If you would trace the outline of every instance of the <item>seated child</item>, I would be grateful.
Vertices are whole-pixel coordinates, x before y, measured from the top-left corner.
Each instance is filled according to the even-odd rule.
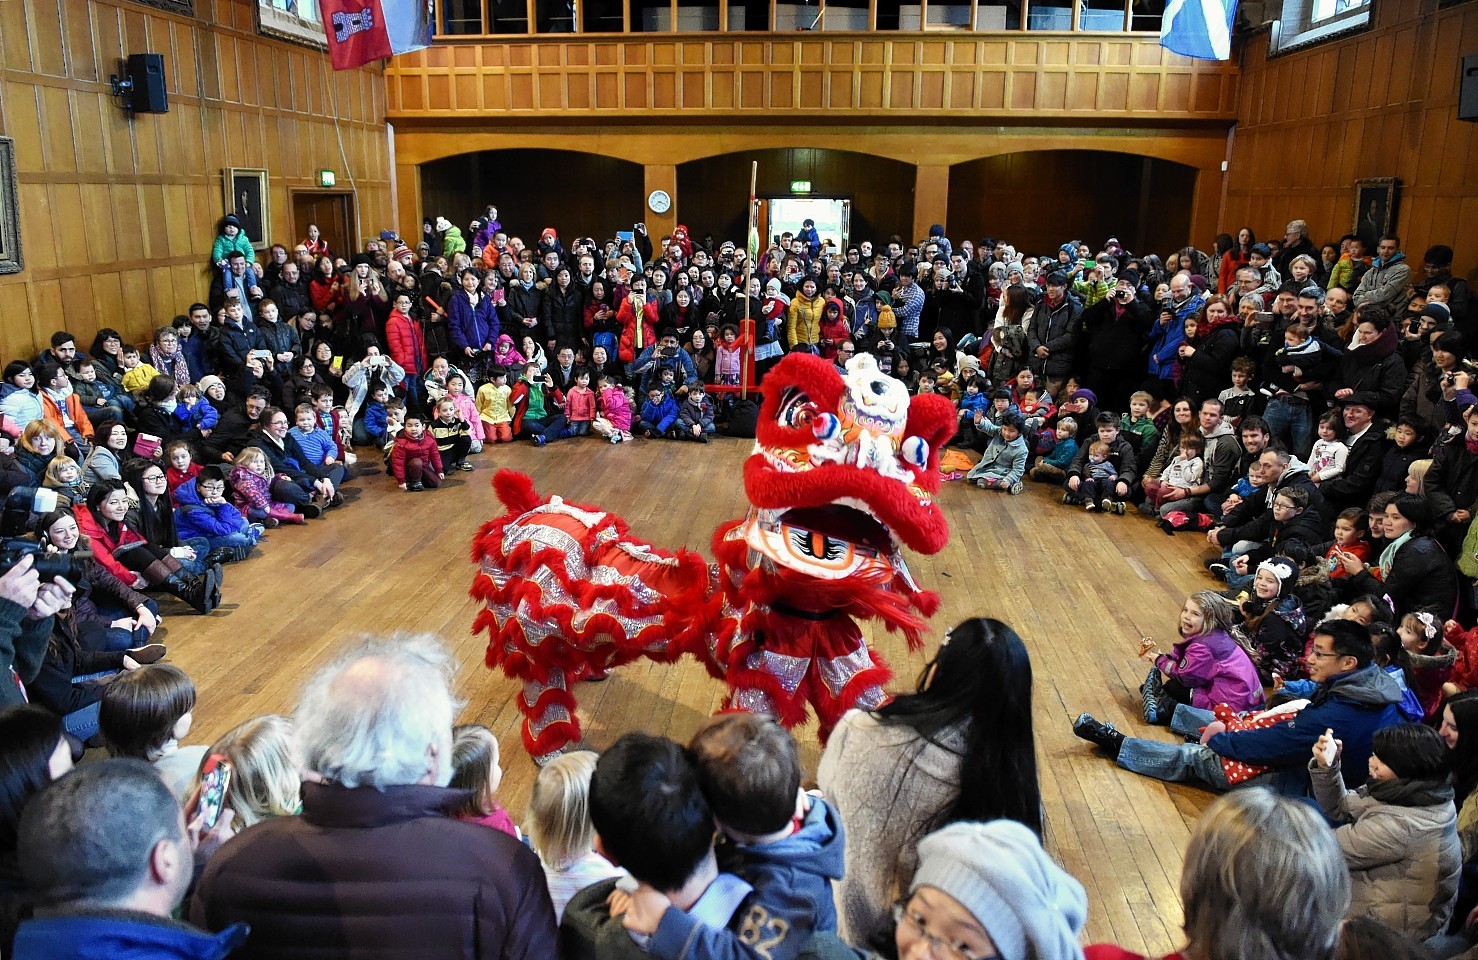
[[[470,450],[471,438],[469,425],[460,419],[455,402],[451,396],[445,396],[435,403],[435,417],[431,420],[428,431],[439,449],[441,462],[447,465],[448,469],[470,471],[475,468],[466,458]]]
[[[386,431],[387,421],[386,404],[390,397],[390,390],[382,383],[376,382],[371,389],[358,421],[354,425],[353,440],[355,445],[364,446],[371,445],[382,449],[386,441]]]
[[[1313,444],[1308,463],[1309,474],[1317,484],[1343,475],[1349,450],[1344,441],[1345,431],[1342,412],[1335,410],[1320,416],[1317,425],[1317,439]]]
[[[1159,431],[1149,411],[1154,401],[1151,395],[1144,391],[1137,391],[1130,396],[1128,404],[1130,410],[1121,417],[1119,425],[1121,435],[1126,436],[1137,455],[1153,453],[1159,442]]]
[[[1260,395],[1250,386],[1253,377],[1256,371],[1256,363],[1250,357],[1239,357],[1233,360],[1231,367],[1232,386],[1220,392],[1218,396],[1223,405],[1223,419],[1231,423],[1234,430],[1239,429],[1242,419],[1257,412],[1257,400]]]
[[[686,384],[687,390],[686,396],[680,405],[676,426],[676,435],[682,439],[706,444],[715,431],[713,405],[707,397],[704,386],[700,380],[693,379]]]
[[[491,369],[489,382],[482,385],[477,391],[476,406],[482,423],[485,440],[499,442],[511,442],[513,438],[511,425],[513,414],[510,398],[511,388],[508,383],[508,368],[503,365]],[[500,343],[508,337],[504,335],[499,338]]]
[[[207,403],[214,407],[218,414],[224,414],[227,409],[227,398],[225,385],[220,377],[213,375],[206,375],[200,379],[197,386],[201,393],[203,402]]]
[[[1394,444],[1387,449],[1375,489],[1381,491],[1404,492],[1411,466],[1416,462],[1427,457],[1430,448],[1426,440],[1427,427],[1417,418],[1402,418],[1386,433]]]
[[[1020,411],[1025,422],[1025,435],[1032,436],[1041,430],[1055,413],[1057,409],[1042,387],[1034,385],[1023,391],[1020,406]]]
[[[1081,449],[1068,471],[1063,503],[1083,504],[1090,510],[1100,509],[1122,515],[1125,511],[1124,503],[1135,481],[1135,454],[1129,443],[1120,436],[1117,417],[1107,411],[1098,413],[1096,420],[1098,440]]]
[[[601,881],[624,876],[626,872],[614,866],[594,849],[595,832],[590,816],[589,791],[599,756],[591,751],[574,751],[556,757],[540,768],[533,786],[526,817],[529,838],[541,861],[557,919],[561,919],[567,904],[576,893]]]
[[[566,406],[565,415],[574,436],[585,436],[589,434],[596,416],[597,398],[590,386],[591,374],[587,368],[579,368],[574,371],[575,382],[565,394]]]
[[[138,347],[131,344],[123,344],[119,357],[119,368],[121,375],[121,383],[123,390],[130,394],[142,394],[154,377],[159,376],[159,371],[151,365],[142,361]]]
[[[1182,435],[1177,452],[1158,479],[1146,478],[1142,483],[1147,499],[1157,510],[1165,504],[1175,498],[1177,489],[1184,490],[1201,484],[1205,475],[1205,463],[1204,459],[1205,439],[1188,431]]]
[[[1412,689],[1423,706],[1425,722],[1432,722],[1442,707],[1443,687],[1452,675],[1458,651],[1445,640],[1438,618],[1430,612],[1406,613],[1398,622],[1397,633],[1405,655],[1403,664]]]
[[[436,489],[445,476],[442,458],[435,438],[426,431],[425,422],[419,414],[412,414],[408,412],[405,417],[404,428],[394,438],[391,453],[390,472],[403,491],[418,492],[427,488]]]
[[[300,512],[291,504],[272,499],[271,488],[274,475],[269,458],[259,447],[251,446],[244,449],[235,459],[228,478],[234,502],[250,521],[260,523],[268,529],[283,523],[303,524],[309,516],[318,517],[321,508],[314,504],[305,504]]]
[[[1225,703],[1236,713],[1258,709],[1264,705],[1263,689],[1255,667],[1247,653],[1229,633],[1237,617],[1236,607],[1218,593],[1208,590],[1194,593],[1187,598],[1180,613],[1178,629],[1181,640],[1173,645],[1169,654],[1159,654],[1148,637],[1141,641],[1139,654],[1158,653],[1141,691],[1143,719],[1149,724],[1168,724],[1177,704],[1184,703],[1201,710],[1212,710]]]
[[[1314,794],[1325,816],[1340,824],[1334,831],[1349,868],[1351,887],[1349,915],[1371,915],[1419,942],[1444,930],[1450,917],[1462,868],[1462,854],[1456,828],[1457,815],[1450,783],[1448,749],[1435,729],[1405,722],[1378,730],[1373,734],[1368,781],[1356,791],[1348,790],[1341,774],[1342,741],[1327,730],[1314,745],[1309,768]]]
[[[469,454],[481,453],[486,436],[480,414],[470,390],[468,377],[459,373],[455,373],[448,376],[448,387],[446,399],[450,399],[454,405],[458,419],[467,426],[470,442],[468,450]]]
[[[173,665],[155,662],[122,671],[105,687],[98,715],[99,730],[111,756],[137,759],[148,763],[181,802],[205,753],[207,746],[180,747],[179,741],[188,736],[192,722],[197,690],[190,678]]]
[[[982,390],[988,382],[979,376],[967,381],[957,414],[958,426],[956,435],[951,442],[966,447],[972,446],[975,436],[974,424],[977,418],[983,418],[991,403],[991,398]]]
[[[636,426],[636,432],[645,438],[662,437],[674,438],[676,434],[675,429],[679,411],[677,401],[659,386],[653,386],[647,393],[647,400],[642,404],[639,421]]]
[[[331,437],[335,444],[335,459],[347,465],[356,462],[357,458],[352,449],[353,441],[352,425],[348,421],[345,408],[335,405],[332,387],[325,384],[316,384],[309,389],[310,402],[315,411],[318,427]]]
[[[633,408],[632,402],[633,388],[617,385],[608,374],[601,373],[598,384],[598,415],[592,423],[592,431],[614,443],[623,442],[632,439],[631,429]]]
[[[390,465],[395,439],[403,430],[407,411],[407,407],[404,401],[397,397],[392,397],[386,403],[386,428],[384,449],[384,460],[387,470]]]
[[[1405,722],[1421,723],[1425,715],[1425,710],[1412,685],[1413,681],[1409,673],[1409,658],[1396,631],[1388,624],[1376,622],[1369,626],[1374,652],[1373,662],[1397,682],[1402,692],[1402,699],[1397,708]],[[1316,685],[1311,681],[1295,681],[1285,685],[1285,689],[1297,687],[1296,695],[1308,697],[1313,695]]]
[[[453,814],[456,819],[478,823],[522,840],[522,835],[509,814],[497,801],[497,791],[503,777],[498,741],[491,731],[481,725],[467,724],[454,727],[452,757],[453,774],[449,786],[453,789],[469,791],[470,795],[465,805]]]
[[[181,541],[200,537],[207,541],[210,552],[206,559],[207,564],[214,562],[234,562],[245,560],[262,537],[264,525],[251,523],[225,497],[226,481],[222,471],[216,465],[202,468],[196,477],[180,485],[174,495],[177,533]]]
[[[179,387],[176,397],[177,402],[173,414],[178,423],[180,431],[198,430],[201,436],[208,436],[219,420],[219,414],[215,407],[209,403],[205,402],[198,388],[190,383]]]
[[[1350,507],[1337,514],[1334,526],[1334,540],[1325,555],[1324,565],[1331,579],[1340,579],[1348,576],[1346,567],[1338,556],[1341,552],[1355,556],[1363,562],[1368,563],[1371,554],[1370,545],[1366,540],[1366,512],[1358,507]]]
[[[1075,439],[1078,428],[1076,419],[1070,416],[1059,418],[1054,432],[1055,442],[1050,452],[1038,461],[1028,474],[1035,481],[1061,484],[1065,480],[1066,471],[1078,454],[1078,445]]]
[[[166,480],[171,496],[181,484],[198,476],[202,468],[193,461],[193,451],[188,441],[182,440],[171,441],[163,450],[166,465]]]
[[[1015,496],[1023,491],[1022,480],[1025,470],[1028,453],[1025,440],[1022,435],[1023,423],[1020,413],[1006,413],[998,426],[987,419],[981,421],[981,432],[991,438],[982,458],[966,475],[966,481],[982,488],[1005,490]]]
[[[106,376],[99,377],[95,362],[90,358],[80,354],[73,364],[69,374],[74,391],[81,401],[88,418],[95,428],[105,420],[124,420],[134,405],[132,398],[117,384]]]
[[[58,452],[53,458],[46,468],[42,486],[55,490],[69,499],[73,505],[85,502],[89,486],[84,482],[82,466],[70,457]]]

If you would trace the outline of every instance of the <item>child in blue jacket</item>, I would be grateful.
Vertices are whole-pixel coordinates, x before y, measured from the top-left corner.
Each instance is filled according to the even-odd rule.
[[[1078,431],[1077,420],[1069,415],[1059,419],[1054,430],[1055,440],[1050,452],[1039,460],[1031,469],[1028,474],[1034,481],[1042,482],[1061,483],[1065,480],[1067,470],[1077,455],[1079,447],[1075,438]]]
[[[226,479],[218,466],[205,466],[196,477],[183,483],[176,489],[175,498],[178,505],[175,512],[176,528],[181,539],[203,538],[207,541],[212,554],[220,554],[217,559],[226,562],[244,560],[263,535],[264,525],[250,523],[226,496]]]
[[[634,432],[647,438],[660,437],[675,437],[674,429],[679,413],[679,406],[677,400],[658,386],[653,386],[647,393],[648,398],[641,406],[639,421]]]
[[[176,399],[177,403],[173,414],[180,423],[182,431],[187,431],[193,428],[206,435],[216,426],[219,420],[219,413],[212,404],[204,400],[198,388],[194,385],[186,384],[178,388]]]
[[[1028,453],[1025,440],[1022,435],[1025,423],[1019,413],[1006,413],[998,426],[985,419],[977,427],[992,438],[981,460],[966,475],[966,481],[982,488],[1005,490],[1014,495],[1021,494]]]

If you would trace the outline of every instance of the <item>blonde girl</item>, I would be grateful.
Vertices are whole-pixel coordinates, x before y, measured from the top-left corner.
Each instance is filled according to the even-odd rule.
[[[301,807],[299,767],[293,742],[291,720],[280,715],[270,714],[247,720],[221,736],[208,750],[207,755],[220,754],[232,765],[232,778],[226,797],[226,808],[233,813],[232,830],[238,832],[260,821],[275,817],[296,815]],[[199,788],[199,774],[197,770],[194,790]]]
[[[590,751],[575,751],[559,756],[541,768],[534,784],[526,817],[530,839],[543,864],[549,891],[558,921],[570,899],[583,888],[624,873],[594,850],[595,831],[589,814],[589,790],[598,755]]]
[[[472,724],[453,727],[452,774],[450,787],[471,792],[466,804],[453,814],[459,819],[482,824],[521,839],[521,834],[508,812],[497,802],[496,796],[503,776],[497,739],[485,726]]]

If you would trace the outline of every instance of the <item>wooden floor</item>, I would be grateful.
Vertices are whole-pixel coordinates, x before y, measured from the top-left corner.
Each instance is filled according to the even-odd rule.
[[[457,689],[466,702],[462,720],[487,724],[504,744],[504,803],[520,820],[535,769],[517,738],[516,685],[482,667],[482,644],[471,635],[469,543],[473,531],[496,511],[490,485],[494,464],[529,471],[539,488],[625,515],[635,533],[663,546],[705,550],[713,527],[746,508],[739,473],[751,443],[720,438],[708,446],[645,441],[616,446],[588,439],[539,448],[523,444],[497,447],[475,458],[478,470],[455,476],[441,491],[404,495],[382,475],[364,477],[349,494],[356,501],[307,526],[274,530],[255,558],[228,568],[224,606],[207,619],[166,607],[169,655],[200,687],[193,741],[204,743],[251,715],[292,711],[302,679],[340,647],[367,633],[428,630],[454,645],[463,664]],[[935,558],[911,557],[915,578],[944,597],[933,636],[965,617],[994,616],[1012,625],[1026,640],[1034,662],[1036,729],[1050,850],[1089,890],[1088,938],[1158,955],[1179,945],[1178,876],[1190,826],[1211,798],[1201,791],[1155,782],[1120,770],[1070,734],[1070,720],[1085,709],[1133,733],[1169,739],[1163,730],[1147,733],[1138,719],[1137,689],[1148,667],[1134,656],[1140,635],[1173,638],[1178,610],[1187,592],[1209,585],[1201,570],[1204,541],[1194,536],[1167,537],[1143,517],[1089,514],[1059,505],[1051,490],[1033,485],[1019,498],[951,484],[941,496],[954,532],[949,546]],[[647,730],[684,740],[719,703],[724,689],[692,661],[676,665],[632,664],[602,683],[578,687],[588,743],[599,749],[627,730]],[[868,635],[899,673],[894,689],[911,687],[930,650],[911,656],[900,641],[879,631]],[[813,726],[797,730],[809,775],[820,755]]]

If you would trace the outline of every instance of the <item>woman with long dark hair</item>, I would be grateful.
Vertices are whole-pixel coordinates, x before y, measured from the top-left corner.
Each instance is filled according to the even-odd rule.
[[[925,834],[956,821],[1016,820],[1041,836],[1042,816],[1032,729],[1031,699],[1032,671],[1025,645],[1010,627],[994,619],[968,619],[952,629],[921,677],[916,693],[902,696],[873,711],[848,711],[831,735],[818,770],[819,785],[840,811],[848,831],[845,874],[838,895],[841,936],[852,944],[869,944],[892,933],[890,909],[901,891],[907,891],[917,863],[915,847]]]
[[[44,788],[70,771],[73,765],[72,748],[63,734],[62,722],[57,715],[39,705],[19,704],[0,711],[0,954],[10,957],[17,925],[32,915],[32,904],[17,862],[18,827],[21,816],[30,800]]]

